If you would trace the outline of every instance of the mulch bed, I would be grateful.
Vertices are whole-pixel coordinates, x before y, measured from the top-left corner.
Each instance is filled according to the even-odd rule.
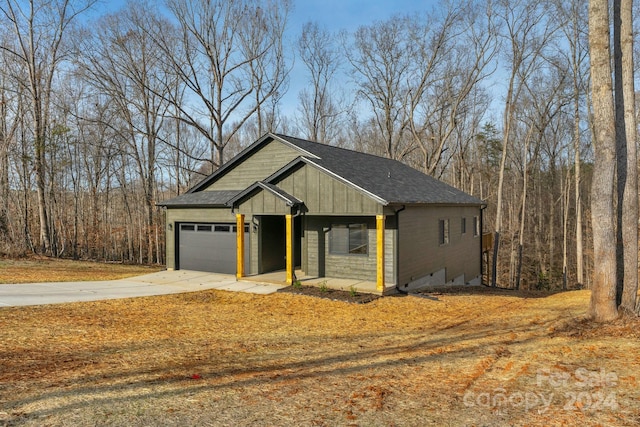
[[[429,288],[410,292],[411,295],[437,300],[437,296],[450,295],[459,295],[510,296],[524,298],[533,298],[548,297],[555,292],[543,291],[516,290],[503,288],[493,288],[486,286],[467,286],[449,286]],[[380,298],[381,296],[372,294],[360,293],[354,293],[347,291],[331,289],[321,288],[317,286],[289,286],[278,290],[282,292],[315,297],[337,301],[341,301],[358,304],[366,304]]]
[[[289,286],[284,288],[279,289],[278,292],[290,293],[299,295],[303,295],[344,302],[359,304],[367,304],[381,297],[378,295],[331,289],[326,289],[314,286]]]

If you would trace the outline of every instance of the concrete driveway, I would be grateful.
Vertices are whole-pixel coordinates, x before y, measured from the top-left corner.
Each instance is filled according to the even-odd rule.
[[[236,281],[236,276],[212,273],[183,270],[176,271],[163,271],[126,279],[106,281],[66,282],[34,283],[28,284],[0,284],[0,307],[37,305],[100,300],[125,298],[160,295],[189,292],[213,289],[260,294],[268,294],[273,293],[283,286],[271,284],[256,283],[244,281]]]

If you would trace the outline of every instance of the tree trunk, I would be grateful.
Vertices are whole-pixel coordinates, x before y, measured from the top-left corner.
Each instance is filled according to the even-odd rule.
[[[9,233],[9,215],[8,204],[10,191],[9,182],[9,147],[18,122],[16,119],[11,131],[9,131],[8,120],[7,102],[5,97],[6,91],[3,80],[0,95],[0,200],[4,201],[0,203],[0,240],[10,241],[11,237]]]
[[[563,179],[564,184],[561,192],[562,198],[562,213],[563,247],[562,282],[562,289],[567,291],[568,271],[568,235],[569,207],[571,196],[570,185],[571,187],[571,179],[570,172],[568,171],[564,180]]]
[[[527,200],[529,178],[528,169],[528,158],[530,141],[533,130],[533,126],[531,126],[528,131],[523,149],[523,187],[522,191],[520,216],[518,250],[518,259],[517,272],[515,284],[515,288],[516,290],[520,289],[520,285],[522,265],[522,261],[524,241],[524,236],[526,220]]]
[[[594,245],[594,270],[589,313],[595,322],[607,322],[617,318],[616,290],[615,225],[614,202],[615,140],[615,122],[611,75],[608,0],[589,0],[589,36],[591,67],[592,98],[594,118],[594,167],[592,185],[592,230]]]
[[[496,288],[497,266],[498,250],[500,238],[500,233],[497,229],[494,234],[494,243],[492,259],[492,267],[491,286]]]
[[[638,287],[638,200],[637,167],[635,103],[633,48],[633,32],[632,9],[633,0],[616,0],[621,3],[618,9],[620,21],[619,36],[621,62],[620,67],[622,105],[616,100],[616,108],[621,106],[624,123],[624,128],[620,130],[624,136],[619,140],[625,144],[620,147],[618,169],[624,171],[624,187],[620,188],[619,182],[618,191],[623,190],[623,201],[618,205],[622,212],[620,226],[622,231],[623,257],[623,267],[622,288],[618,297],[622,312],[635,313]],[[619,25],[614,25],[615,30]],[[616,90],[618,85],[616,81]]]
[[[44,158],[44,136],[39,136],[38,133],[43,132],[38,130],[39,126],[36,124],[35,172],[38,208],[38,212],[40,227],[40,251],[47,255],[51,255],[51,242],[50,238],[48,214],[46,204],[46,183],[45,176],[46,174]]]
[[[579,96],[576,89],[574,104],[574,151],[574,183],[575,189],[576,241],[576,279],[578,285],[584,285],[584,267],[582,221],[582,209],[581,186],[581,168],[580,145],[580,135]]]
[[[503,192],[505,169],[506,163],[510,129],[510,125],[513,113],[511,103],[511,99],[513,95],[513,82],[515,78],[515,70],[511,78],[509,91],[504,113],[504,132],[498,182],[494,241],[492,268],[492,274],[491,287],[497,287],[497,270],[500,234],[502,230],[503,198]]]

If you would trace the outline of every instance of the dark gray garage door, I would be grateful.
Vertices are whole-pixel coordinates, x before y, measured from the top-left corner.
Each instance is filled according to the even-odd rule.
[[[236,224],[220,223],[211,224],[205,223],[180,223],[178,238],[179,242],[178,265],[180,269],[214,272],[230,274],[236,274]],[[245,226],[245,272],[249,267],[249,240],[248,226]]]

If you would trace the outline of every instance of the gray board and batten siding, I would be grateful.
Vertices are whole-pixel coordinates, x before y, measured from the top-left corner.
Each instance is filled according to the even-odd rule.
[[[480,208],[472,206],[414,206],[405,208],[398,216],[400,231],[398,253],[399,283],[403,286],[428,275],[444,269],[446,273],[446,283],[464,275],[466,282],[481,275],[479,260],[481,233],[474,234],[473,220],[480,215]],[[439,220],[449,219],[449,242],[445,244],[440,244],[439,237]],[[462,230],[462,218],[466,218],[466,232]]]
[[[256,182],[264,180],[286,165],[297,157],[301,155],[301,152],[290,146],[277,141],[272,141],[260,147],[242,162],[221,172],[219,178],[206,187],[201,190],[206,191],[229,190],[235,190],[239,192],[247,188]]]
[[[280,265],[282,242],[262,226],[281,232],[283,215],[294,214],[300,231],[295,243],[300,249],[300,263],[306,274],[330,277],[359,278],[367,281],[376,279],[376,215],[385,215],[385,282],[401,285],[413,282],[421,277],[445,269],[447,281],[460,277],[471,278],[480,276],[480,237],[473,233],[473,218],[480,215],[485,202],[458,190],[397,161],[281,135],[267,134],[184,194],[161,204],[166,206],[167,227],[173,227],[173,232],[167,230],[167,268],[177,268],[175,261],[180,258],[178,227],[183,223],[206,224],[236,223],[235,213],[242,213],[249,228],[245,244],[250,264],[245,268],[246,274],[255,274]],[[368,250],[366,254],[336,254],[330,252],[329,235],[332,226],[342,224],[367,224]],[[439,245],[438,223],[443,219],[449,219],[450,241],[445,245]],[[273,257],[261,259],[268,250],[269,240],[279,247]],[[467,230],[462,232],[461,218],[466,218]]]
[[[376,255],[377,245],[375,217],[367,216],[354,217],[340,216],[332,217],[308,215],[304,217],[305,227],[303,248],[307,251],[303,255],[303,267],[308,275],[322,277],[347,278],[355,278],[366,281],[376,281]],[[330,252],[330,234],[332,225],[365,224],[367,228],[368,246],[366,254],[335,255]],[[385,282],[389,284],[396,283],[395,219],[387,216],[385,228]]]

